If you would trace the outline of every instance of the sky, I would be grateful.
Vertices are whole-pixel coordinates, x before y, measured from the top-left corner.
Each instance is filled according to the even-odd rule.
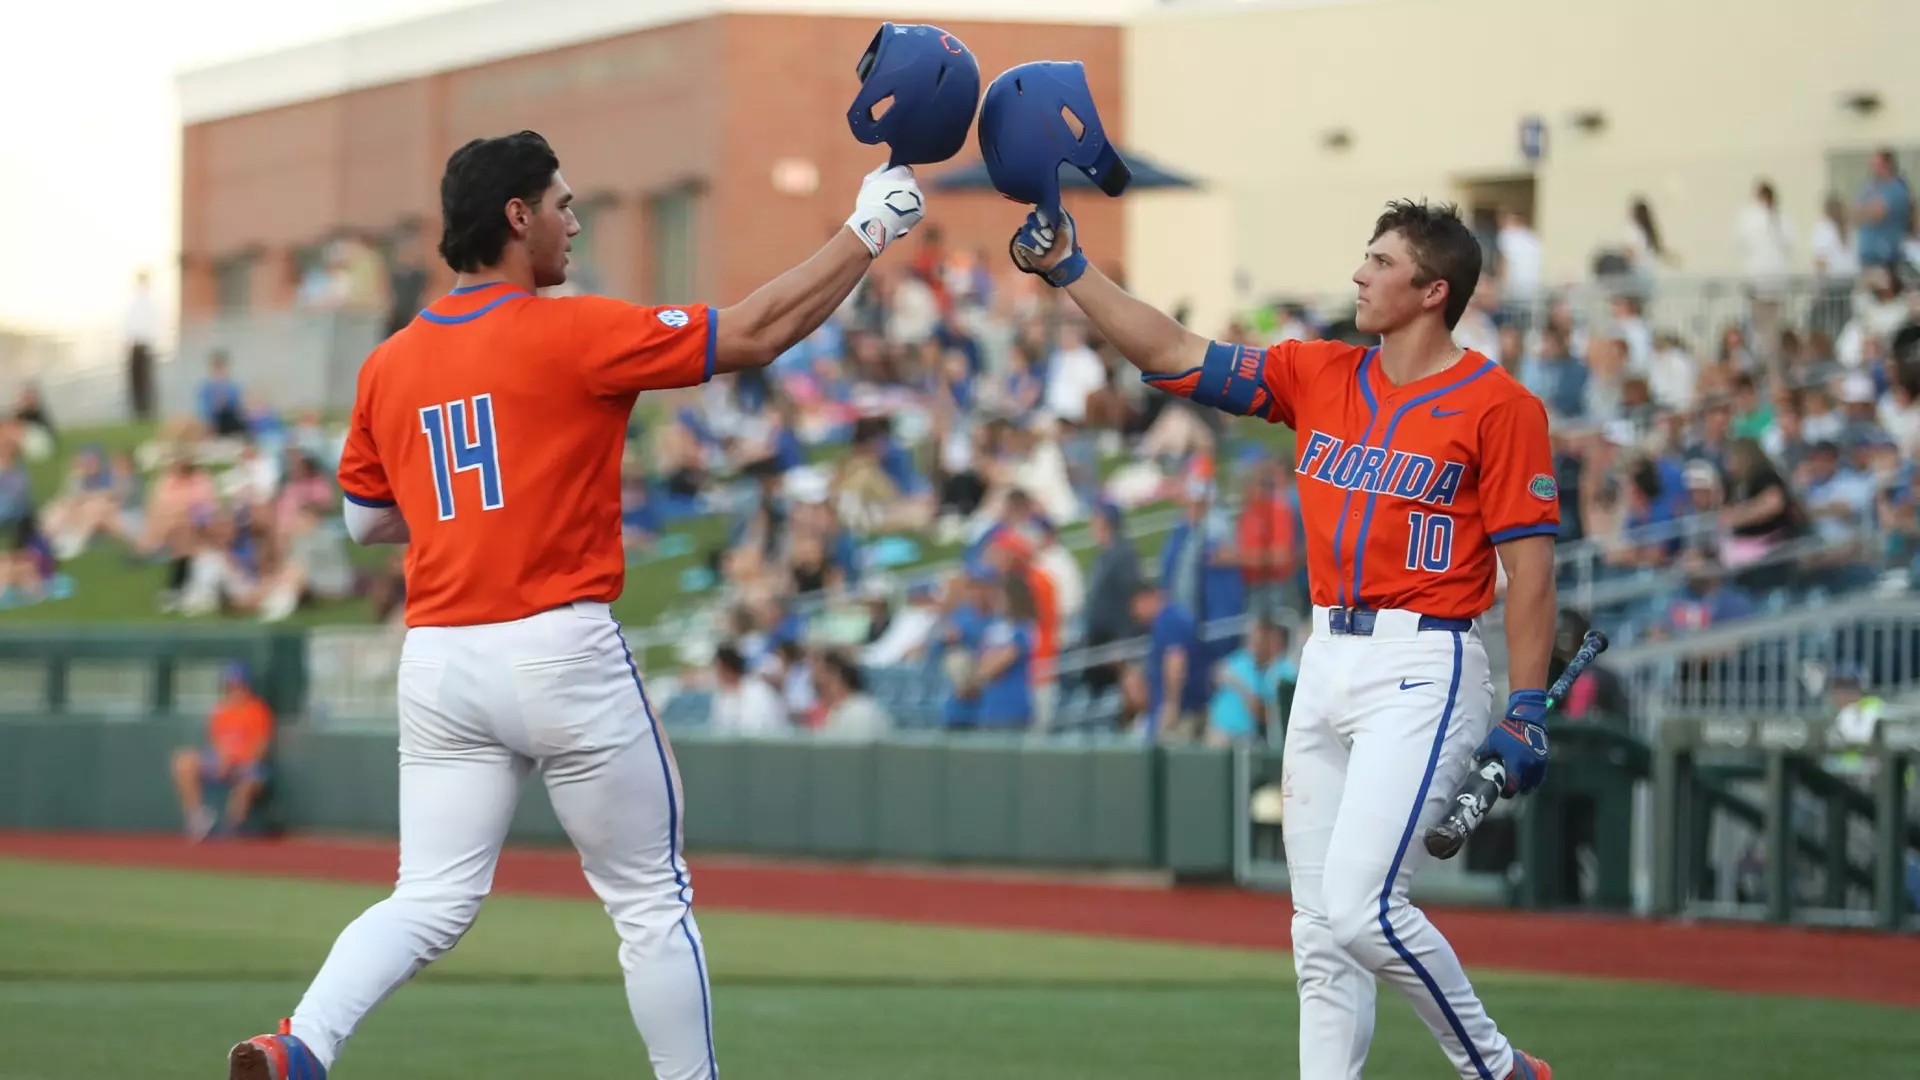
[[[176,0],[154,6],[120,0],[63,0],[9,9],[0,72],[0,99],[9,102],[7,138],[0,141],[0,204],[9,208],[8,241],[0,258],[0,326],[85,338],[119,326],[136,269],[152,268],[160,310],[171,313],[177,292],[179,116],[174,84],[175,72],[471,4],[477,0]]]

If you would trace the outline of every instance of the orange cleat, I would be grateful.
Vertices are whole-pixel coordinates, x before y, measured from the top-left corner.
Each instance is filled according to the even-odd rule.
[[[1512,1068],[1506,1080],[1552,1080],[1552,1072],[1550,1066],[1544,1061],[1515,1048],[1513,1052],[1514,1058]]]
[[[290,1021],[282,1019],[278,1033],[257,1036],[232,1048],[229,1055],[229,1080],[326,1080],[326,1069],[301,1040],[290,1033]]]

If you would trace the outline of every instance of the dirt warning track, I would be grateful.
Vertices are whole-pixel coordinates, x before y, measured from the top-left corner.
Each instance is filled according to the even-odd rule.
[[[721,857],[692,858],[695,899],[700,909],[831,916],[984,928],[1078,933],[1123,938],[1289,951],[1292,908],[1287,896],[1226,888],[1068,882],[987,873],[927,872],[859,865],[768,863]],[[1654,980],[1736,991],[1834,997],[1920,1007],[1920,936],[1488,910],[1427,909],[1467,965],[1553,974]],[[301,838],[188,845],[173,835],[20,832],[0,830],[0,855],[83,863],[315,878],[381,884],[394,880],[398,858],[392,841]],[[503,855],[496,878],[497,893],[592,899],[575,854],[568,849],[511,849]]]

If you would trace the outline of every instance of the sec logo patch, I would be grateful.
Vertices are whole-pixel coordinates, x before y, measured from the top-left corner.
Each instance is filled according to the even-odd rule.
[[[1546,474],[1538,474],[1529,483],[1528,490],[1531,495],[1543,501],[1553,501],[1557,499],[1557,483],[1553,476]]]
[[[686,311],[674,307],[660,311],[656,317],[665,325],[671,328],[680,328],[686,326],[690,321],[690,317]]]

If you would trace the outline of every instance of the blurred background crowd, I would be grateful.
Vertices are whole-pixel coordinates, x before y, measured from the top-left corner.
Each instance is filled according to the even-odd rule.
[[[631,426],[624,486],[630,594],[647,602],[673,646],[648,666],[679,669],[665,685],[668,714],[745,735],[799,729],[866,737],[897,727],[1102,730],[1227,744],[1278,735],[1308,608],[1288,431],[1219,416],[1152,390],[1053,293],[988,251],[949,243],[931,221],[901,255],[883,261],[828,324],[768,368],[643,402]],[[1785,220],[1765,179],[1732,218],[1746,270],[1704,328],[1658,223],[1645,199],[1629,200],[1619,243],[1594,252],[1585,280],[1543,282],[1540,236],[1521,211],[1503,211],[1486,236],[1487,271],[1456,336],[1504,366],[1549,405],[1561,500],[1562,596],[1622,642],[1677,636],[1846,594],[1908,591],[1920,570],[1914,465],[1920,435],[1920,252],[1913,195],[1888,154],[1859,191],[1835,194],[1810,228]],[[303,611],[395,622],[404,598],[397,552],[350,548],[339,521],[340,417],[277,411],[273,385],[243,382],[219,351],[200,374],[191,415],[157,417],[134,445],[108,447],[65,432],[28,383],[0,435],[1,604],[83,601],[97,588],[166,614],[283,620]],[[347,237],[301,282],[300,305],[380,307],[399,326],[422,301],[425,277],[414,245],[384,263]],[[1331,337],[1360,342],[1339,299],[1278,297],[1203,332],[1255,344]],[[137,338],[129,346],[129,408],[143,415],[143,355]],[[594,282],[590,263],[569,291]]]
[[[1092,259],[1202,334],[1253,345],[1321,338],[1361,343],[1343,276],[1387,197],[1455,198],[1483,245],[1486,270],[1455,336],[1509,370],[1549,406],[1562,520],[1557,557],[1562,603],[1610,634],[1623,672],[1652,683],[1652,651],[1775,624],[1785,660],[1747,663],[1753,643],[1726,644],[1737,663],[1700,685],[1756,686],[1830,646],[1831,627],[1786,627],[1800,612],[1910,593],[1920,566],[1920,237],[1911,174],[1920,167],[1894,64],[1813,49],[1785,80],[1689,44],[1729,25],[1716,4],[1641,5],[1630,12],[1488,0],[1421,24],[1436,48],[1492,48],[1534,67],[1467,93],[1444,123],[1413,123],[1400,93],[1349,85],[1337,108],[1304,90],[1346,77],[1338,50],[1300,49],[1283,76],[1261,70],[1264,40],[1367,41],[1413,5],[1136,5],[1068,0],[951,25],[989,74],[1030,59],[1075,57],[1136,180],[1120,200],[1082,186],[1066,192]],[[0,620],[31,624],[285,625],[307,634],[310,711],[351,706],[389,721],[405,551],[347,542],[334,477],[359,361],[451,281],[436,255],[437,195],[419,173],[468,135],[537,127],[556,140],[581,224],[565,291],[656,302],[734,301],[819,244],[876,152],[847,135],[853,63],[876,29],[864,10],[660,13],[579,5],[578,20],[534,41],[502,19],[389,25],[179,76],[178,261],[139,275],[115,321],[110,363],[76,374],[0,329]],[[1017,220],[971,149],[922,173],[931,213],[821,328],[767,369],[641,400],[631,422],[622,478],[628,585],[617,608],[654,702],[672,722],[727,731],[868,734],[901,728],[1110,733],[1235,744],[1279,735],[1309,611],[1289,431],[1212,413],[1148,388],[1058,293],[1009,266],[1004,239]],[[1601,59],[1541,62],[1530,41],[1612,32],[1642,26],[1632,50],[1648,77],[1617,81]],[[1848,0],[1827,11],[1820,32],[1876,49],[1908,32],[1905,10]],[[1804,13],[1773,0],[1743,26],[1757,50],[1793,49]],[[1898,690],[1914,673],[1853,648],[1854,681]],[[1199,105],[1214,94],[1289,104],[1224,117]],[[686,124],[685,101],[740,101],[709,125]],[[772,95],[753,69],[799,74]],[[719,62],[750,45],[754,64]]]

